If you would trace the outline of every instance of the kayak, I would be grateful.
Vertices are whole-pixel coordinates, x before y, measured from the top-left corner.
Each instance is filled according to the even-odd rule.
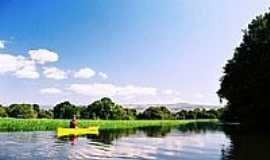
[[[59,137],[69,135],[77,135],[92,134],[98,134],[98,131],[99,127],[91,127],[87,128],[57,128],[57,136]]]

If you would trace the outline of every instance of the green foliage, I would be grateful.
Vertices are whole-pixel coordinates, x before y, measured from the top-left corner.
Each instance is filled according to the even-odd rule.
[[[83,119],[88,119],[89,117],[89,113],[87,107],[83,106],[80,107],[79,105],[78,108],[80,114],[80,118]]]
[[[78,115],[80,110],[79,109],[79,108],[67,101],[61,103],[56,105],[53,109],[54,118],[66,119],[70,119],[74,116],[72,115]]]
[[[126,119],[131,120],[132,120],[136,119],[137,115],[137,113],[136,109],[133,109],[125,108],[126,115]]]
[[[79,120],[79,127],[81,128],[85,128],[91,126],[99,126],[101,130],[108,129],[119,129],[138,128],[142,127],[161,126],[177,126],[181,125],[200,124],[212,124],[212,123],[216,124],[218,122],[215,120]],[[32,119],[4,118],[0,118],[0,131],[34,131],[51,130],[55,130],[59,127],[69,127],[69,124],[70,120],[60,119]]]
[[[53,118],[53,111],[51,110],[46,110],[43,109],[39,110],[38,114],[38,118],[42,118],[51,119]]]
[[[15,104],[11,105],[7,108],[0,105],[0,117],[8,117],[6,116],[17,118],[42,118],[49,119],[53,118],[58,119],[72,119],[73,115],[77,115],[79,119],[93,119],[116,120],[134,120],[138,119],[157,120],[162,120],[185,119],[214,119],[219,117],[220,113],[216,110],[196,109],[192,111],[187,111],[183,110],[176,113],[172,113],[169,109],[164,106],[150,107],[141,113],[137,113],[136,109],[124,108],[120,105],[113,102],[110,98],[105,97],[99,100],[98,100],[87,106],[77,106],[67,101],[58,104],[52,109],[47,110],[42,108],[37,104]]]
[[[254,123],[257,121],[263,122],[267,122],[267,118],[270,111],[270,103],[269,99],[270,81],[270,12],[265,14],[257,17],[248,25],[248,29],[244,31],[243,39],[241,43],[235,50],[233,58],[229,60],[224,68],[224,75],[221,79],[221,86],[217,93],[221,99],[225,99],[229,102],[222,117],[225,121],[236,121],[245,123],[249,124]]]
[[[98,100],[94,102],[87,107],[87,110],[89,114],[89,118],[92,119],[115,119],[113,120],[128,119],[132,115],[130,114],[129,116],[127,111],[120,105],[114,103],[110,98],[105,97],[100,100]]]
[[[223,108],[217,109],[211,109],[209,110],[197,108],[196,109],[187,111],[186,110],[182,110],[176,113],[176,119],[216,119],[221,117],[219,116],[221,116],[223,112]]]
[[[163,106],[159,106],[161,107],[150,107],[145,110],[139,117],[142,119],[174,119],[174,115],[165,107]]]
[[[0,105],[0,117],[8,117],[7,111],[5,110],[8,110],[4,107]]]
[[[33,106],[29,104],[13,104],[9,106],[8,110],[8,114],[10,117],[21,118],[36,118],[37,116],[37,114],[33,108]]]
[[[37,113],[40,112],[40,106],[37,104],[33,104],[33,108]]]

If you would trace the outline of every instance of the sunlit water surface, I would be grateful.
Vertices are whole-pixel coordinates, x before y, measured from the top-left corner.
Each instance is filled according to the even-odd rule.
[[[226,135],[221,129],[208,129],[184,130],[177,128],[145,128],[147,129],[131,130],[113,130],[103,131],[97,136],[92,135],[76,137],[73,141],[71,137],[57,138],[54,132],[10,132],[0,133],[0,159],[73,159],[142,159],[146,159],[197,160],[210,160],[233,159],[237,159],[237,157],[230,154],[235,154],[232,147],[233,145],[230,136]]]

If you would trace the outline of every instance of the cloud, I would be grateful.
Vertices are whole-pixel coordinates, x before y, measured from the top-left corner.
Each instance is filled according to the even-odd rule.
[[[171,89],[168,89],[161,92],[165,95],[171,96],[169,95],[179,95],[181,94],[177,91],[175,91]]]
[[[42,94],[58,94],[63,92],[59,89],[55,88],[43,88],[45,89],[41,89],[40,92]]]
[[[97,74],[104,79],[108,79],[108,75],[106,73],[100,72]]]
[[[39,78],[39,73],[37,72],[35,62],[26,58],[23,56],[15,56],[8,54],[0,54],[0,74],[11,73],[17,77],[19,78],[23,78],[34,79]]]
[[[67,89],[77,94],[85,95],[90,96],[127,96],[146,95],[156,95],[157,93],[157,89],[155,88],[147,87],[131,86],[133,85],[123,86],[118,86],[111,84],[104,84],[96,83],[94,84],[71,84]]]
[[[4,49],[5,47],[5,42],[7,41],[0,40],[0,49]]]
[[[13,72],[17,70],[23,66],[21,62],[21,60],[24,58],[21,56],[15,56],[7,54],[0,54],[0,74],[3,74],[9,72]]]
[[[58,54],[54,52],[50,51],[46,49],[39,49],[35,50],[29,50],[28,53],[29,54],[31,59],[36,61],[37,63],[41,64],[45,64],[47,62],[56,62],[58,59]]]
[[[44,74],[46,78],[58,80],[64,79],[68,78],[67,73],[64,71],[55,67],[44,67],[43,70],[44,68],[43,74]]]
[[[74,77],[80,79],[78,78],[83,79],[88,79],[92,77],[96,74],[94,70],[90,68],[83,68],[81,69],[77,72],[75,72]]]
[[[16,77],[20,78],[35,79],[39,78],[40,76],[38,72],[36,70],[35,65],[28,65],[30,66],[26,66],[21,69],[16,71],[15,74]]]

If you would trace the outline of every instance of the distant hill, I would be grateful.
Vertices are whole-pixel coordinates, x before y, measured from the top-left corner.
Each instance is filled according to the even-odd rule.
[[[197,108],[214,109],[216,109],[221,107],[223,106],[213,105],[196,104],[184,103],[176,103],[174,104],[125,104],[122,106],[129,108],[133,108],[139,111],[142,111],[148,107],[153,106],[165,106],[171,110],[171,111],[175,112],[181,110],[191,110]]]

